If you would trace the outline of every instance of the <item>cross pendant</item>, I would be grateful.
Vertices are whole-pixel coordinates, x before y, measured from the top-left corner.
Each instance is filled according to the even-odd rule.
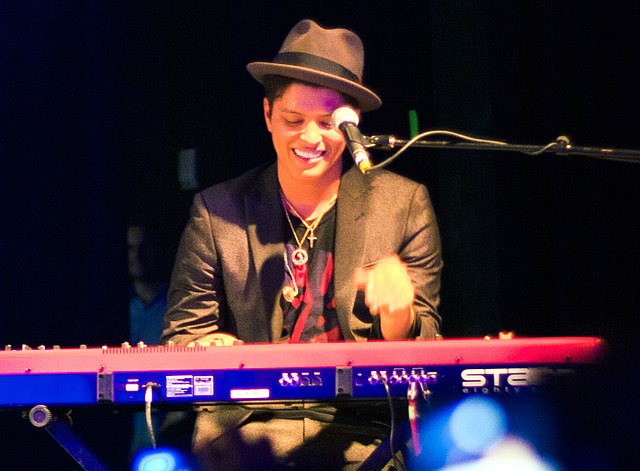
[[[310,246],[310,248],[313,248],[314,246],[314,241],[317,240],[317,237],[315,236],[313,231],[312,230],[310,234],[308,237],[309,242]]]

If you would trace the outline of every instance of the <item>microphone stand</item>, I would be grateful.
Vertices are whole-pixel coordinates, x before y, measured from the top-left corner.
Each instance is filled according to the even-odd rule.
[[[396,153],[379,164],[372,166],[370,170],[381,168],[387,165],[410,147],[440,148],[462,150],[501,151],[511,151],[531,155],[539,155],[543,153],[554,153],[560,155],[578,155],[602,159],[635,163],[640,163],[640,151],[636,150],[593,147],[574,146],[566,136],[560,136],[553,141],[545,145],[531,145],[511,144],[501,141],[478,138],[446,130],[434,130],[424,132],[409,140],[398,139],[389,135],[381,135],[363,136],[368,143],[367,148],[378,148],[384,150],[393,150],[398,148]],[[459,141],[427,140],[423,139],[433,135],[444,135],[457,138]]]

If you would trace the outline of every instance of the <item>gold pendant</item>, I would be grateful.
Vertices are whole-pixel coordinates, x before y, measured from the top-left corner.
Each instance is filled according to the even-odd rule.
[[[308,254],[306,250],[301,248],[298,248],[293,251],[292,256],[292,260],[293,264],[297,266],[301,266],[307,263],[308,259]]]
[[[314,247],[314,243],[317,239],[317,238],[314,234],[313,230],[312,228],[311,232],[307,238],[309,241],[310,248],[312,248]]]
[[[297,290],[290,286],[291,285],[287,285],[283,287],[282,291],[283,297],[286,301],[290,303],[294,300],[297,293]]]

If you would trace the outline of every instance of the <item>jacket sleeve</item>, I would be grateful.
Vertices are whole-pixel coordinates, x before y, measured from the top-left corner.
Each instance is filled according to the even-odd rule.
[[[171,341],[177,345],[184,345],[221,328],[220,308],[225,302],[225,296],[215,243],[211,230],[210,216],[201,195],[196,195],[191,210],[190,218],[183,233],[177,253],[168,294],[168,307],[165,315],[161,342],[166,343]]]
[[[421,339],[434,339],[439,333],[441,319],[438,313],[440,298],[441,271],[443,266],[439,231],[436,218],[427,189],[424,185],[417,185],[408,201],[404,222],[397,221],[403,225],[398,250],[399,256],[407,266],[415,291],[414,311],[416,315],[410,338]],[[370,339],[382,339],[379,319],[377,315],[372,325]]]

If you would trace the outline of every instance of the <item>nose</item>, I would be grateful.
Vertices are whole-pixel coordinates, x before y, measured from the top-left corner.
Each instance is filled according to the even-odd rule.
[[[305,141],[310,144],[316,144],[322,141],[322,136],[320,128],[315,121],[310,121],[303,129],[300,137]]]

